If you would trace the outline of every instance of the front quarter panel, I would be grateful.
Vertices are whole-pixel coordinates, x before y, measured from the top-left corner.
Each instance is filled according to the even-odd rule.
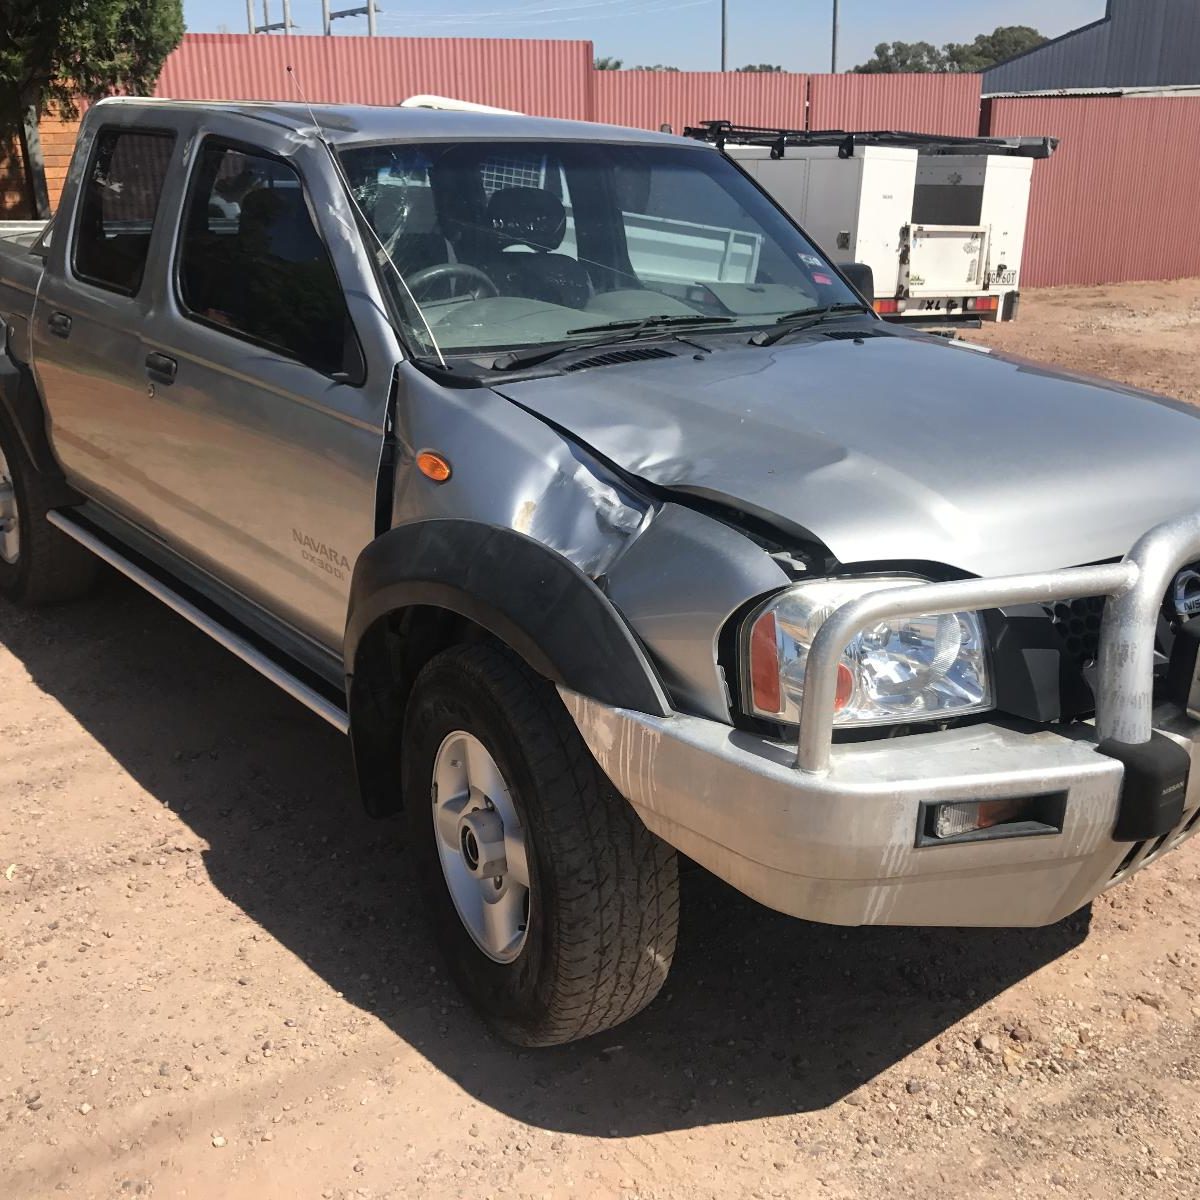
[[[399,448],[392,525],[443,517],[468,519],[515,530],[557,551],[592,579],[600,578],[647,522],[650,507],[595,461],[534,416],[486,388],[444,388],[407,363],[402,365],[395,433]],[[434,483],[414,468],[417,453],[433,449],[451,462],[452,476],[444,483]]]

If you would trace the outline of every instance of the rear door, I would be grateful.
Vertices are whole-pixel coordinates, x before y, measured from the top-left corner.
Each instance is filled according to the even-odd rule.
[[[33,321],[34,367],[49,416],[55,448],[69,480],[85,493],[126,514],[137,514],[153,504],[144,465],[158,448],[144,436],[147,391],[141,335],[153,305],[153,263],[163,238],[162,200],[180,136],[167,113],[152,126],[132,123],[119,105],[111,106],[112,120],[98,120],[80,145],[72,171],[80,175],[72,209],[58,214]]]

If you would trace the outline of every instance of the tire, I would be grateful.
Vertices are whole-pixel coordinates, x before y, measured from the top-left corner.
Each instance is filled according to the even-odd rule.
[[[405,718],[403,783],[410,842],[436,938],[460,987],[500,1037],[522,1046],[545,1046],[578,1040],[620,1024],[651,1003],[665,982],[675,948],[679,903],[675,852],[649,832],[596,764],[553,687],[502,646],[486,643],[453,647],[429,661],[414,684]],[[439,798],[434,772],[447,770],[445,747],[480,742],[501,775],[505,801],[496,800],[498,813],[507,805],[520,823],[528,878],[528,909],[508,961],[497,961],[461,918],[439,847]],[[516,855],[508,854],[504,888],[519,875]]]
[[[49,507],[49,480],[33,466],[6,412],[0,407],[0,595],[29,607],[74,600],[85,594],[95,581],[99,563],[94,556],[45,520]]]

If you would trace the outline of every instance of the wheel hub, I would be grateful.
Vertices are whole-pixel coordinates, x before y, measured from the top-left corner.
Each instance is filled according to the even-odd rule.
[[[530,909],[530,881],[524,830],[507,785],[495,761],[480,740],[460,730],[446,736],[434,759],[432,791],[435,840],[446,883],[460,920],[483,953],[497,962],[511,962],[521,953],[527,935]]]
[[[15,563],[19,557],[20,545],[19,514],[14,485],[9,465],[2,449],[0,449],[0,558],[9,563]]]

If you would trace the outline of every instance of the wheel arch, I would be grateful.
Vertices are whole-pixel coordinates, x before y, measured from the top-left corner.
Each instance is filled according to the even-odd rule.
[[[397,811],[402,747],[399,733],[412,685],[422,666],[438,652],[460,642],[493,638],[505,644],[539,674],[554,683],[613,705],[665,716],[672,710],[660,678],[629,626],[595,583],[563,556],[542,543],[509,528],[444,517],[402,525],[380,536],[366,548],[355,565],[344,649],[347,698],[354,758],[362,803],[373,816]]]
[[[16,361],[7,348],[0,355],[0,405],[30,465],[45,478],[52,502],[56,507],[78,504],[81,498],[67,483],[52,450],[47,432],[46,413],[36,382],[29,367]]]

